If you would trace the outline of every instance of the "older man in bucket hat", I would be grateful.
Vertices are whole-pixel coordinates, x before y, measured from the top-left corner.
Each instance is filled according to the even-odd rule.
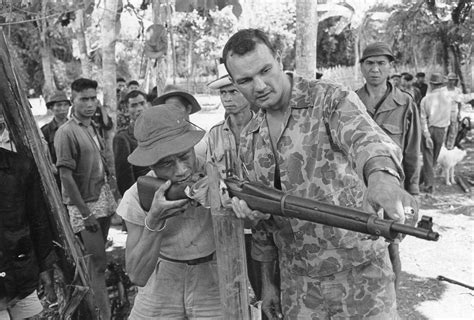
[[[451,123],[457,120],[453,114],[444,89],[444,77],[439,73],[433,73],[430,77],[430,85],[433,90],[422,99],[420,107],[420,116],[423,135],[422,140],[422,151],[423,157],[422,180],[424,184],[423,192],[432,193],[434,190],[434,168],[442,146],[445,140],[446,133],[447,129]]]
[[[153,107],[143,112],[136,122],[134,133],[139,145],[128,159],[131,164],[138,166],[148,166],[152,169],[148,175],[168,181],[156,191],[150,210],[146,212],[140,205],[137,184],[133,185],[124,195],[117,212],[126,222],[128,233],[126,248],[126,260],[127,270],[133,282],[140,286],[131,314],[129,319],[221,319],[222,315],[217,278],[217,266],[215,256],[215,245],[210,210],[200,206],[191,206],[188,200],[168,201],[164,195],[170,184],[193,180],[201,170],[193,148],[204,137],[204,131],[197,130],[187,121],[185,111],[167,104]]]

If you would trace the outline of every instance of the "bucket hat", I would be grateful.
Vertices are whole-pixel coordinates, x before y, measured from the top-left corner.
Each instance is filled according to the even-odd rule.
[[[58,91],[56,92],[50,96],[46,102],[46,106],[48,109],[51,108],[54,103],[59,102],[65,101],[69,103],[70,106],[71,104],[71,103],[69,99],[67,97],[65,93],[61,91]]]
[[[173,85],[167,85],[164,89],[164,93],[160,96],[159,96],[152,101],[152,106],[160,105],[165,104],[166,99],[173,96],[178,96],[182,97],[188,101],[191,106],[191,110],[190,114],[192,114],[201,110],[201,107],[196,99],[190,93],[183,89],[177,86]]]
[[[207,84],[209,88],[214,89],[219,89],[228,85],[232,84],[227,71],[224,64],[219,64],[218,69],[218,79],[212,81]]]
[[[165,104],[158,107],[151,107],[142,112],[135,123],[134,131],[134,135],[138,143],[137,147],[128,157],[128,162],[136,166],[151,166],[167,156],[184,152],[195,146],[201,140],[205,133],[203,130],[197,130],[187,121],[185,112],[170,104]]]
[[[428,81],[432,84],[443,84],[444,82],[444,80],[442,74],[438,73],[432,73],[430,77],[430,81]]]
[[[379,56],[384,55],[388,57],[390,61],[394,61],[395,59],[391,50],[387,44],[383,42],[376,42],[368,45],[364,50],[362,56],[359,61],[361,63],[366,59],[373,56]]]

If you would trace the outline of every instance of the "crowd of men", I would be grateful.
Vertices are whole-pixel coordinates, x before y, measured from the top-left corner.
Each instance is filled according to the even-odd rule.
[[[308,79],[283,70],[282,57],[263,32],[255,29],[244,29],[233,35],[224,47],[217,79],[208,84],[209,88],[218,90],[226,117],[206,132],[191,123],[189,115],[200,111],[201,107],[193,95],[175,86],[167,86],[160,96],[144,93],[137,82],[117,78],[118,113],[113,147],[116,179],[121,200],[118,205],[111,189],[109,166],[104,157],[104,132],[113,129],[114,124],[97,97],[98,82],[90,79],[76,79],[71,85],[71,98],[59,91],[46,100],[54,118],[41,129],[49,149],[57,180],[73,228],[91,259],[91,288],[103,319],[111,317],[105,278],[106,258],[105,251],[111,216],[116,213],[122,217],[128,232],[125,257],[128,276],[139,288],[129,319],[223,319],[218,285],[215,238],[210,210],[187,199],[169,201],[165,195],[172,184],[197,181],[204,176],[206,162],[214,163],[224,178],[229,169],[242,180],[258,182],[293,195],[365,210],[399,222],[413,225],[417,218],[421,176],[423,191],[433,193],[435,164],[441,146],[454,147],[447,130],[455,131],[461,102],[456,75],[450,72],[446,80],[440,73],[431,73],[429,82],[431,91],[424,82],[425,73],[418,73],[416,83],[412,74],[391,75],[395,58],[387,44],[379,42],[367,45],[359,62],[366,83],[355,92],[326,79]],[[397,319],[397,297],[401,267],[398,240],[391,243],[355,232],[253,210],[244,200],[233,197],[229,205],[238,217],[246,220],[247,265],[250,282],[267,319],[337,319],[342,318]],[[51,239],[37,236],[45,233],[47,215],[38,203],[42,201],[32,161],[2,148],[0,152],[0,173],[6,182],[20,178],[19,193],[2,187],[0,259],[0,319],[19,319],[33,316],[41,310],[35,290],[41,278],[51,294],[50,271],[55,260]],[[148,211],[142,207],[136,180],[143,174],[167,181],[158,190]],[[5,236],[4,229],[23,233],[28,240]],[[3,194],[32,200],[4,202]],[[25,286],[15,286],[13,282],[31,273]],[[19,253],[33,256],[18,267]],[[22,218],[6,219],[17,214]],[[21,247],[21,241],[31,244]]]

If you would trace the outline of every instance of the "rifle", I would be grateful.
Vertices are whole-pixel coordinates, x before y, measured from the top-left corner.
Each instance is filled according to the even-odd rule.
[[[388,240],[394,240],[400,233],[431,241],[437,241],[440,234],[432,230],[433,223],[431,217],[423,216],[417,227],[398,223],[393,220],[382,219],[375,214],[370,214],[359,209],[340,206],[290,195],[281,191],[257,183],[240,181],[234,178],[223,179],[227,187],[227,191],[230,197],[237,197],[247,202],[249,208],[274,215],[290,218],[294,218],[376,236],[382,236]],[[148,176],[142,176],[137,180],[140,203],[145,210],[149,210],[155,191],[166,181]],[[170,188],[165,195],[168,200],[186,199],[184,189],[188,186],[192,187],[192,183],[184,184],[172,184]]]

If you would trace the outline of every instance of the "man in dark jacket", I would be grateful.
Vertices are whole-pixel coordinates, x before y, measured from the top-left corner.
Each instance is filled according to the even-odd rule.
[[[33,161],[23,155],[4,149],[0,147],[0,285],[0,318],[22,319],[31,317],[40,313],[43,310],[36,291],[41,275],[49,301],[56,298],[52,286],[51,273],[56,257],[54,252],[52,234],[40,187],[40,179]]]
[[[41,130],[48,145],[48,147],[51,157],[52,163],[56,165],[56,153],[54,147],[54,138],[58,128],[68,120],[67,116],[71,105],[71,103],[64,92],[60,91],[55,93],[50,97],[48,99],[46,103],[47,108],[51,111],[53,115],[53,119],[48,123],[41,127]],[[60,179],[58,173],[56,170],[55,177],[60,191],[61,189]]]
[[[418,113],[415,102],[411,96],[390,83],[387,79],[394,60],[394,56],[387,44],[380,42],[370,44],[366,47],[360,60],[361,68],[366,84],[356,92],[366,107],[368,113],[385,132],[401,149],[403,153],[403,159],[402,164],[405,175],[404,189],[413,195],[419,194],[419,180],[421,164],[419,160],[421,136],[421,127]],[[395,288],[398,288],[401,266],[398,243],[394,242],[389,245],[389,253],[395,275]]]
[[[123,100],[127,103],[128,113],[130,116],[130,124],[126,127],[119,130],[113,140],[113,149],[115,161],[115,167],[118,189],[121,195],[136,182],[136,179],[140,176],[145,174],[149,171],[149,167],[141,167],[132,165],[128,162],[127,158],[137,146],[137,141],[133,134],[135,121],[142,112],[147,106],[146,94],[138,90],[130,91]]]

